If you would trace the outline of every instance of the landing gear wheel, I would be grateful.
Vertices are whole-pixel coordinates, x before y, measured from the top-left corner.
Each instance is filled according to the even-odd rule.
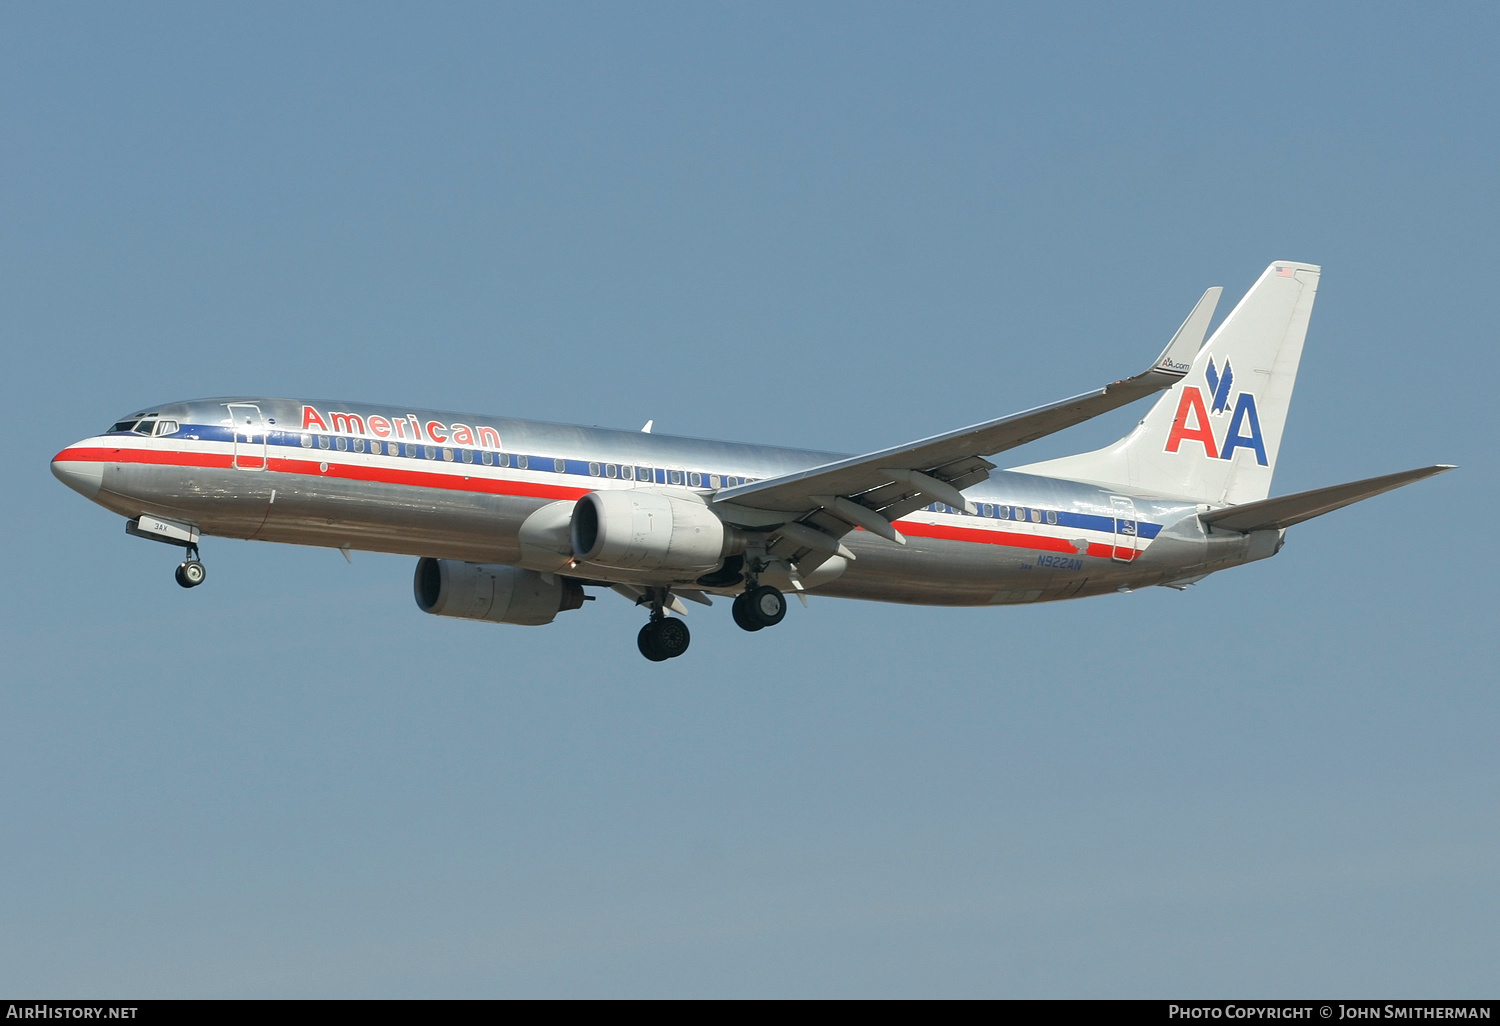
[[[732,617],[737,625],[747,631],[756,631],[780,623],[786,613],[786,602],[783,594],[777,588],[767,585],[761,585],[741,594],[734,599],[732,606]]]
[[[764,627],[774,626],[780,623],[786,614],[787,608],[785,597],[777,588],[767,585],[763,585],[746,593],[746,607],[753,617]]]
[[[690,633],[686,623],[679,619],[665,618],[654,623],[658,650],[664,652],[668,658],[675,658],[685,653],[690,643]]]
[[[175,579],[182,588],[193,588],[203,583],[206,578],[206,569],[202,563],[194,559],[190,559],[179,565],[175,572]]]
[[[656,641],[655,622],[651,622],[643,626],[638,634],[637,642],[639,650],[644,657],[654,662],[665,661],[669,656],[661,651]]]
[[[734,598],[731,609],[732,617],[736,625],[748,632],[760,631],[765,625],[758,621],[749,607],[749,593],[742,593]]]
[[[638,634],[638,649],[647,659],[657,662],[682,655],[690,645],[690,631],[683,621],[672,618],[663,618],[658,620],[654,620],[645,625]]]

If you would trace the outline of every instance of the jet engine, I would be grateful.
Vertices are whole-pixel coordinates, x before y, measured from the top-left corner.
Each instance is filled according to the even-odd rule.
[[[550,583],[538,572],[505,565],[490,565],[424,557],[417,562],[414,578],[414,592],[417,605],[426,613],[437,615],[520,625],[542,625],[550,623],[560,611],[580,608],[584,600],[582,588],[577,584],[553,576]]]
[[[624,570],[655,571],[696,576],[720,566],[727,555],[744,550],[744,539],[737,530],[724,524],[703,502],[650,490],[591,491],[576,502],[571,521],[571,540],[576,560]]]

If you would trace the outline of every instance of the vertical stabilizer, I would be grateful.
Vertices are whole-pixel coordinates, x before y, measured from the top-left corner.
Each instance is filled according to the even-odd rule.
[[[1113,445],[1097,451],[1014,468],[1020,472],[1081,481],[1136,494],[1183,498],[1214,504],[1237,504],[1266,498],[1269,491],[1320,274],[1319,266],[1280,260],[1271,264],[1198,353],[1187,375],[1157,402],[1133,432]]]

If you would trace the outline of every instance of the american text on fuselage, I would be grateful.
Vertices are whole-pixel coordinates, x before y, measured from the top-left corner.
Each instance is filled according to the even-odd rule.
[[[637,646],[652,661],[680,656],[689,643],[683,600],[710,605],[712,596],[731,598],[733,620],[749,632],[775,625],[787,614],[786,593],[940,605],[1013,604],[1097,595],[1155,585],[1184,587],[1215,571],[1273,555],[1290,524],[1444,469],[1437,467],[1276,499],[1267,496],[1319,270],[1310,264],[1274,263],[1207,342],[1203,342],[1219,292],[1209,289],[1155,363],[1143,373],[1032,411],[859,456],[365,404],[256,397],[196,400],[142,410],[56,454],[52,470],[70,487],[125,518],[128,533],[186,549],[176,579],[193,588],[207,576],[197,550],[202,537],[224,537],[406,554],[418,557],[413,589],[420,609],[438,615],[521,625],[545,625],[602,589],[618,593],[647,610]],[[986,457],[1165,389],[1136,431],[1105,450],[1000,472]]]

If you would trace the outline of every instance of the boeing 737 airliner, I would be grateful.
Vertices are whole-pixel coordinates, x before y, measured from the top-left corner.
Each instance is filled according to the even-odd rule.
[[[1448,469],[1443,464],[1276,498],[1268,495],[1319,277],[1317,265],[1273,263],[1204,344],[1221,289],[1209,289],[1150,369],[1097,390],[996,420],[858,456],[344,402],[241,398],[180,402],[140,411],[56,454],[51,470],[66,485],[126,519],[127,533],[185,548],[176,581],[190,589],[206,579],[197,545],[208,535],[416,555],[415,602],[428,614],[538,626],[582,605],[586,588],[613,589],[649,612],[637,645],[654,662],[682,655],[689,645],[683,600],[710,605],[710,595],[731,596],[733,621],[748,632],[774,626],[786,615],[786,592],[933,605],[1004,605],[1090,596],[1154,585],[1183,588],[1215,571],[1274,555],[1291,525]],[[1105,449],[1000,471],[986,458],[1166,389],[1132,433]]]

